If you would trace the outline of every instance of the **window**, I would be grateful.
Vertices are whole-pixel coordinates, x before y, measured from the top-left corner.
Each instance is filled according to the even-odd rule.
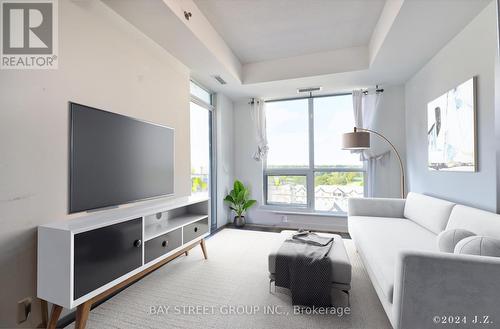
[[[325,96],[303,99],[268,102],[266,106],[267,136],[270,148],[264,171],[264,190],[266,204],[270,205],[300,209],[307,211],[328,212],[343,214],[347,212],[347,198],[364,196],[365,171],[358,155],[341,149],[341,135],[353,129],[354,119],[352,107],[352,95],[347,95]]]
[[[210,149],[209,140],[209,111],[194,102],[190,102],[190,130],[191,152],[191,186],[193,194],[203,194],[208,195],[209,174],[210,166],[210,158],[209,153]]]
[[[268,202],[275,204],[279,204],[303,206],[307,206],[307,193],[306,176],[295,175],[285,176],[267,175],[268,198]]]
[[[209,195],[209,183],[211,167],[211,121],[212,97],[211,93],[207,91],[193,82],[190,82],[190,88],[192,99],[190,103],[190,133],[191,155],[191,186],[192,194]]]

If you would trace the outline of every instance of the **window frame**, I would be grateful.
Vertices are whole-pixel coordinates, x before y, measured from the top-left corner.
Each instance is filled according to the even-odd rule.
[[[359,172],[363,173],[363,194],[367,195],[367,172],[366,163],[361,167],[344,167],[340,168],[330,167],[315,167],[314,158],[315,153],[314,146],[314,98],[342,96],[352,95],[352,93],[338,93],[304,97],[267,100],[266,103],[273,102],[291,101],[295,100],[308,99],[308,138],[309,166],[306,168],[282,168],[276,167],[268,168],[266,159],[263,160],[263,203],[266,208],[283,211],[325,214],[333,216],[339,216],[343,217],[347,214],[344,212],[338,212],[318,210],[315,209],[315,174],[325,172]],[[294,204],[273,203],[268,201],[268,176],[306,176],[306,193],[307,201],[306,206]]]
[[[215,111],[215,103],[214,105],[215,97],[215,93],[210,90],[206,88],[201,84],[192,79],[191,78],[189,82],[190,84],[189,93],[191,101],[196,103],[201,106],[211,111]],[[209,97],[210,101],[209,103],[195,95],[196,94],[191,93],[191,84],[192,84],[196,86],[207,93]]]
[[[210,199],[210,222],[211,231],[215,231],[217,228],[217,188],[217,170],[216,141],[216,133],[217,129],[216,118],[216,94],[193,79],[191,78],[189,82],[190,86],[189,92],[190,98],[190,102],[194,103],[205,109],[209,112],[209,119],[210,123],[209,132],[210,136],[209,145],[210,150],[209,153],[209,180],[208,195]],[[205,91],[209,94],[210,99],[210,103],[205,102],[204,100],[191,93],[191,84],[193,84]]]

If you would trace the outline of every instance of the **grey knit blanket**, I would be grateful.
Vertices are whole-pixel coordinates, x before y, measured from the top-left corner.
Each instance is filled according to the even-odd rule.
[[[276,259],[276,265],[275,282],[276,286],[288,288],[291,290],[293,305],[313,306],[331,306],[330,290],[331,288],[331,264],[328,255],[333,244],[333,238],[325,238],[309,232],[300,232],[300,233],[285,241],[278,251]]]

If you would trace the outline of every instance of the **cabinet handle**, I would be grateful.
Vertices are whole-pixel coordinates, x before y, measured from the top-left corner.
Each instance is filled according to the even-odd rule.
[[[194,229],[194,232],[197,232],[198,230],[198,228],[196,226]]]
[[[134,247],[140,247],[142,243],[143,242],[139,239],[137,240],[135,240],[134,243]]]
[[[162,247],[166,247],[168,245],[168,241],[166,240],[165,239],[162,243]]]

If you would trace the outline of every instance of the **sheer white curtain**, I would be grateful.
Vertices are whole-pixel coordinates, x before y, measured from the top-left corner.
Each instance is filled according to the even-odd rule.
[[[355,90],[353,93],[353,106],[355,122],[356,127],[368,129],[373,129],[374,119],[382,97],[382,93],[378,93],[374,91],[363,92],[362,90]],[[377,167],[391,152],[385,152],[381,154],[376,154],[370,149],[362,151],[359,151],[361,159],[366,162],[366,167],[368,176],[366,192],[366,197],[374,197],[374,186]]]
[[[257,148],[253,156],[256,161],[262,161],[267,155],[269,149],[268,145],[266,129],[266,120],[265,105],[265,101],[260,99],[254,99],[251,105],[251,113],[252,119],[254,123],[255,137]]]

